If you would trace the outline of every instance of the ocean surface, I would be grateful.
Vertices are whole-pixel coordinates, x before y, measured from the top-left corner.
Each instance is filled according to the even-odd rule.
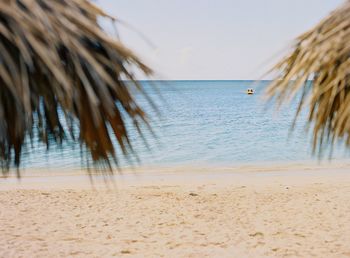
[[[290,131],[291,126],[296,110],[296,101],[285,105],[277,112],[273,103],[266,103],[263,99],[263,93],[269,82],[237,81],[164,81],[155,83],[157,90],[147,82],[142,82],[147,92],[157,105],[161,115],[157,115],[141,96],[138,96],[139,103],[149,112],[156,138],[147,130],[143,133],[147,141],[147,146],[133,127],[129,125],[131,140],[140,160],[138,164],[133,156],[126,159],[118,154],[121,167],[134,165],[149,166],[186,165],[223,165],[232,166],[250,164],[317,161],[317,156],[312,156],[311,138],[306,129],[306,111],[301,114],[294,130]],[[61,147],[51,146],[49,153],[43,145],[36,145],[35,150],[29,147],[25,150],[22,166],[29,168],[72,168],[86,165],[85,155],[80,150],[78,144],[66,144]],[[349,159],[349,154],[341,146],[335,149],[332,159],[336,160]],[[255,95],[249,95],[245,93],[247,88],[255,88]],[[324,155],[324,162],[328,162],[328,155]]]

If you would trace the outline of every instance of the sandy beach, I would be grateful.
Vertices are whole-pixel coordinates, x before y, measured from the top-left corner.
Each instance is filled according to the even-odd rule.
[[[147,169],[115,176],[115,184],[106,184],[98,178],[92,186],[87,177],[75,172],[68,176],[57,173],[44,176],[39,173],[26,173],[19,183],[15,178],[2,179],[0,185],[0,257],[205,257],[350,257],[350,183],[349,164],[334,166],[309,166],[303,165],[283,167],[196,168]]]

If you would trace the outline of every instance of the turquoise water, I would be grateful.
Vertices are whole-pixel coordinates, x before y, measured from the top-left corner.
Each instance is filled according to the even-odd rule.
[[[141,97],[139,102],[149,111],[154,122],[153,127],[157,136],[155,139],[148,131],[144,132],[148,143],[149,150],[137,134],[136,130],[130,127],[130,136],[141,161],[141,165],[206,165],[236,165],[257,163],[294,162],[316,160],[311,151],[311,137],[305,130],[306,113],[301,114],[294,131],[290,135],[290,128],[296,109],[296,102],[286,106],[277,113],[272,104],[266,104],[261,97],[268,82],[253,83],[252,81],[169,81],[165,82],[156,82],[159,94],[147,82],[143,82],[148,93],[156,102],[161,113],[161,117],[156,115]],[[25,167],[78,167],[82,164],[80,151],[78,145],[66,145],[61,148],[51,147],[49,154],[42,145],[33,152],[29,147],[23,161]],[[333,158],[338,159],[350,157],[341,147],[335,151]],[[245,94],[246,89],[250,87],[254,88],[256,93],[252,95]],[[123,158],[120,158],[121,166],[127,166],[131,164]],[[131,161],[136,160],[131,157]]]

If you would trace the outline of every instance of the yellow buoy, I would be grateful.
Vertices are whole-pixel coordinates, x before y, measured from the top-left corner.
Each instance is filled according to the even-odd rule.
[[[247,94],[250,95],[254,94],[254,90],[252,89],[247,89]]]

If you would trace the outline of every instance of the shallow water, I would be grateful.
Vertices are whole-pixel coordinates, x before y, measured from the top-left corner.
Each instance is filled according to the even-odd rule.
[[[312,161],[317,159],[311,153],[311,137],[305,130],[306,113],[301,114],[294,131],[290,135],[290,129],[296,109],[296,103],[287,105],[277,113],[272,104],[266,104],[262,99],[263,92],[268,82],[253,83],[252,81],[168,81],[155,83],[164,101],[149,84],[144,82],[146,90],[155,101],[162,115],[158,118],[141,97],[139,102],[149,111],[154,122],[153,127],[158,138],[153,137],[150,132],[145,131],[145,136],[148,142],[149,150],[138,135],[136,130],[130,126],[130,136],[141,161],[141,165],[180,165],[193,164],[230,165],[260,163]],[[24,167],[54,167],[65,168],[78,167],[86,162],[81,160],[81,153],[78,145],[66,145],[61,148],[51,147],[49,154],[42,145],[34,151],[30,148],[26,151],[23,161]],[[340,147],[335,150],[333,159],[343,159],[349,157],[349,153],[345,153],[344,149]],[[129,166],[131,163],[120,157],[120,166]],[[250,87],[255,89],[255,95],[248,95],[244,92]],[[131,156],[130,161],[136,161]]]

